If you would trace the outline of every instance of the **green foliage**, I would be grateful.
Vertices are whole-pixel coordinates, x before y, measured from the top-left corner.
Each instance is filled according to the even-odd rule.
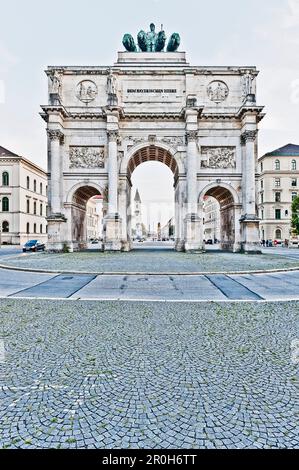
[[[299,234],[299,196],[298,196],[293,200],[292,207],[292,219],[291,224],[292,222],[292,227],[296,233],[297,234]]]
[[[62,248],[63,253],[69,253],[70,252],[69,247],[65,242],[63,245],[63,250]]]

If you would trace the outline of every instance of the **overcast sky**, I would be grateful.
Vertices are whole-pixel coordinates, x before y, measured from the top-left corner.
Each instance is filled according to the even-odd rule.
[[[27,157],[44,168],[46,164],[46,143],[45,124],[39,116],[39,105],[47,103],[47,80],[43,72],[47,65],[107,65],[115,63],[117,50],[122,50],[122,37],[125,32],[130,32],[135,36],[140,29],[147,29],[150,22],[155,22],[159,28],[162,22],[166,33],[179,32],[182,39],[180,50],[186,50],[188,61],[194,65],[256,65],[261,72],[258,79],[258,103],[266,106],[267,115],[260,125],[259,146],[259,155],[291,142],[299,144],[299,0],[205,0],[131,0],[110,2],[106,0],[52,0],[48,2],[37,0],[1,0],[0,5],[1,28],[0,33],[0,144]],[[154,196],[164,198],[165,188],[162,182],[160,166],[142,165],[136,170],[134,179],[140,190],[141,198],[146,201]],[[139,185],[137,175],[144,181]],[[154,176],[155,180],[149,181],[149,176]]]

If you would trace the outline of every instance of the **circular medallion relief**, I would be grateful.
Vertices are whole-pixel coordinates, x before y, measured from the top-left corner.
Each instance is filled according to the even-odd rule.
[[[219,103],[223,101],[227,98],[229,94],[229,89],[225,82],[219,81],[213,81],[208,85],[207,89],[207,93],[209,97],[210,100],[214,102]]]
[[[77,86],[76,95],[79,100],[85,103],[89,103],[95,99],[98,93],[97,85],[92,81],[90,80],[82,80]]]

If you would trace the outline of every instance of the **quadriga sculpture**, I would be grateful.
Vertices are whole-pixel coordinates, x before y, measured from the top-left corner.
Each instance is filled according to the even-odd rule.
[[[155,25],[152,23],[150,26],[150,31],[146,32],[142,30],[138,33],[137,40],[140,52],[160,52],[164,51],[165,46],[166,42],[166,36],[165,32],[161,26],[161,32],[156,33],[155,29]],[[126,50],[130,52],[137,52],[137,48],[132,35],[127,33],[123,38],[123,44]],[[177,33],[173,33],[168,43],[167,48],[167,52],[175,52],[178,48],[180,44],[180,35]]]

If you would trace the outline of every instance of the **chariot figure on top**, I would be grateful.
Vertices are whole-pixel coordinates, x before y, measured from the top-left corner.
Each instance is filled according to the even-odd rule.
[[[164,51],[165,46],[167,37],[161,25],[161,31],[156,33],[155,25],[151,23],[149,33],[142,30],[138,33],[137,40],[140,52],[160,52]],[[123,44],[126,50],[130,52],[138,52],[135,42],[131,34],[126,33],[123,38]],[[178,33],[173,33],[168,43],[167,48],[167,52],[175,52],[178,48],[180,44],[180,37]]]

